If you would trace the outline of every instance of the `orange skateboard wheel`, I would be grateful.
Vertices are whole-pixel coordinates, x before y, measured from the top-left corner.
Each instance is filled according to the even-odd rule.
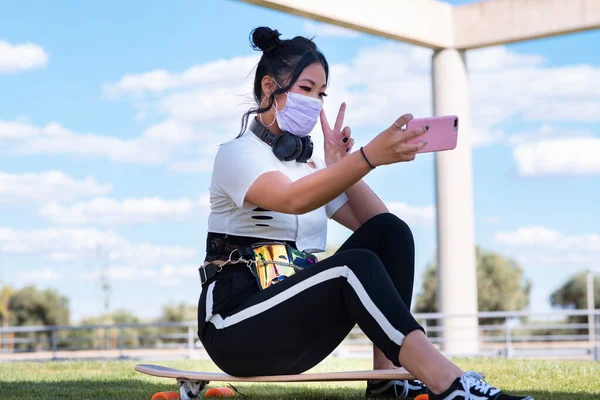
[[[225,387],[220,387],[218,388],[212,388],[206,391],[204,398],[217,397],[217,398],[226,397],[234,397],[235,394],[232,389]]]
[[[158,392],[153,395],[151,399],[152,400],[179,400],[180,398],[179,393],[177,392],[171,391],[169,392]]]
[[[235,395],[234,391],[230,388],[226,387],[220,387],[219,389],[223,395],[223,397],[234,397]]]

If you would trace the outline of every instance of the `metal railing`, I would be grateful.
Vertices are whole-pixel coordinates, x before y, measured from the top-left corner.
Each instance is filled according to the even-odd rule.
[[[472,338],[465,334],[462,341],[479,340],[479,350],[478,355],[493,356],[499,356],[507,358],[530,358],[534,357],[551,358],[567,358],[590,359],[600,362],[600,331],[599,327],[600,315],[600,310],[555,310],[546,313],[533,313],[525,311],[499,312],[481,312],[474,315],[447,315],[436,313],[414,315],[424,327],[431,341],[443,348],[444,341],[443,328],[440,324],[449,319],[466,319],[475,317],[479,319],[479,323],[477,327],[477,338]],[[484,320],[492,320],[497,323],[485,323]],[[467,325],[465,331],[470,332]],[[461,327],[453,326],[454,330]],[[577,318],[581,321],[572,321]]]
[[[201,347],[196,335],[197,321],[185,321],[183,322],[165,322],[126,324],[102,324],[71,326],[28,326],[0,328],[0,354],[13,353],[52,352],[52,358],[57,358],[57,352],[80,351],[103,351],[114,350],[118,351],[120,357],[125,357],[126,350],[147,349],[187,349],[190,356],[194,349]]]
[[[476,337],[471,337],[466,333],[457,340],[466,342],[476,340],[479,348],[477,355],[509,358],[552,357],[600,360],[600,329],[600,310],[556,310],[549,313],[511,312],[483,312],[475,314],[449,315],[439,313],[413,314],[426,331],[429,339],[444,352],[444,322],[454,319],[467,320],[477,318]],[[71,326],[28,326],[0,328],[0,361],[23,359],[32,355],[45,353],[49,359],[76,357],[148,357],[160,351],[179,357],[194,358],[204,351],[196,333],[197,321],[179,322],[162,322],[139,324],[106,324]],[[371,342],[359,328],[355,327],[335,352],[333,356],[371,356]],[[473,333],[468,324],[463,327],[454,323],[453,329]],[[145,356],[139,350],[147,350]]]

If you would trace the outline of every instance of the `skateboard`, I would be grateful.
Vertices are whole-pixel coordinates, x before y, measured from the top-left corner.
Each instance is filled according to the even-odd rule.
[[[160,392],[153,395],[152,400],[175,399],[188,400],[202,397],[201,393],[209,382],[275,382],[279,383],[290,382],[323,382],[346,381],[389,380],[410,380],[415,378],[403,368],[395,369],[354,371],[315,373],[307,373],[292,375],[283,375],[239,377],[221,373],[200,372],[181,370],[157,365],[145,364],[139,364],[134,367],[138,372],[157,377],[176,379],[179,386],[179,392]],[[230,388],[210,388],[204,397],[231,397],[234,393]]]

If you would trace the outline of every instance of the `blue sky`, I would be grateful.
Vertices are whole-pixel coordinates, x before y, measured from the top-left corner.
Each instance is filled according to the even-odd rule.
[[[366,35],[348,32],[239,2],[221,0],[206,2],[187,0],[169,4],[161,2],[85,3],[64,0],[44,8],[32,1],[4,2],[0,11],[0,269],[2,281],[16,287],[35,282],[41,287],[54,287],[71,299],[72,320],[102,312],[99,274],[104,264],[112,287],[111,308],[128,308],[144,318],[158,316],[162,305],[171,302],[196,303],[199,290],[196,266],[203,260],[210,166],[218,143],[237,136],[241,114],[248,108],[252,70],[259,54],[249,47],[248,35],[255,26],[266,25],[277,29],[286,37],[312,34],[333,67],[326,107],[331,119],[342,101],[348,102],[346,123],[351,126],[359,148],[405,111],[423,117],[431,114],[430,51]],[[532,311],[549,310],[548,295],[574,272],[589,268],[600,274],[600,234],[597,199],[600,177],[600,52],[592,51],[600,41],[600,32],[589,32],[468,52],[472,103],[474,196],[477,245],[517,259],[533,283]],[[428,153],[413,162],[377,169],[366,179],[394,212],[411,223],[417,246],[417,291],[424,266],[435,256],[434,183],[433,156]],[[330,243],[338,246],[350,232],[331,224]],[[315,143],[323,143],[316,130]]]

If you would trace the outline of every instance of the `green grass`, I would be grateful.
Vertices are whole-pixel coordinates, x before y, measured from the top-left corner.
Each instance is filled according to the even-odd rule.
[[[0,363],[0,399],[78,399],[145,399],[149,400],[154,392],[176,390],[175,380],[149,377],[134,371],[135,361],[57,361],[34,363]],[[471,369],[484,372],[488,381],[507,392],[530,394],[537,400],[546,399],[567,400],[584,399],[600,399],[600,363],[584,361],[561,361],[474,359],[457,359],[456,363],[464,369]],[[363,398],[365,384],[357,382],[336,383],[234,384],[240,392],[254,398],[307,399],[340,399]],[[370,369],[369,360],[338,360],[328,359],[310,372]],[[205,361],[186,360],[178,361],[152,362],[179,368],[208,371],[218,371],[213,363]],[[208,387],[220,385],[217,381]]]

